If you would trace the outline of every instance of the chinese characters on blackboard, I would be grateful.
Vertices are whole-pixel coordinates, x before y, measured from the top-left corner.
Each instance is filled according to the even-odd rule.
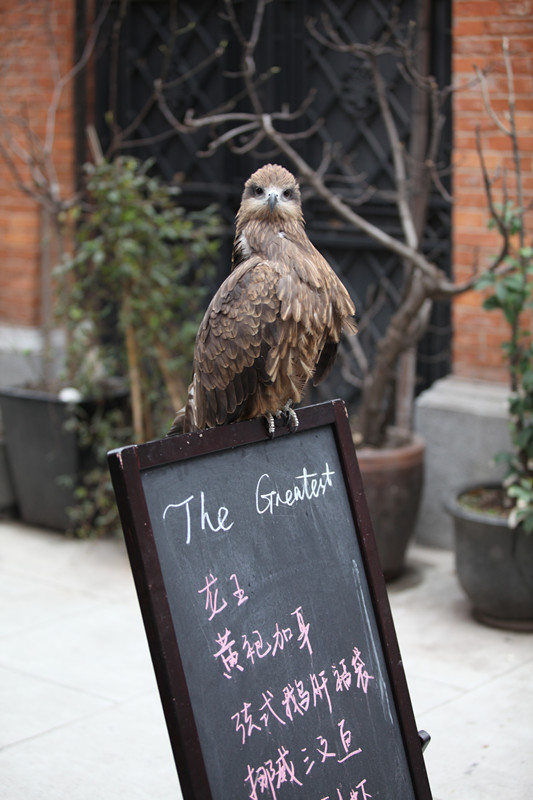
[[[291,724],[321,703],[326,703],[332,716],[335,693],[354,691],[368,692],[370,683],[374,678],[367,670],[358,646],[352,646],[348,668],[345,656],[326,669],[299,676],[282,688],[277,698],[267,686],[253,702],[244,699],[241,708],[231,715],[235,733],[244,746],[251,736],[269,732],[271,726]],[[278,747],[274,757],[259,765],[248,764],[245,782],[251,800],[257,800],[261,794],[276,800],[284,783],[293,783],[301,787],[313,770],[331,758],[341,764],[362,752],[344,718],[335,723],[338,730],[335,742],[319,733],[310,747],[300,748],[297,767],[286,747]],[[272,658],[292,643],[300,649],[307,648],[309,655],[313,654],[309,625],[300,606],[290,613],[282,624],[276,621],[274,630],[266,635],[257,630],[240,634],[241,644],[226,625],[223,631],[215,627],[212,657],[220,660],[222,672],[225,678],[232,679],[234,673],[253,668],[257,659]],[[205,610],[210,623],[218,615],[229,615],[232,603],[227,600],[217,577],[210,573],[197,593],[205,596]],[[237,575],[232,573],[227,582],[228,590],[233,597],[235,606],[239,606],[249,600],[240,586]],[[365,800],[372,797],[366,788],[367,779],[363,778],[347,795],[348,800]],[[342,790],[337,789],[336,800],[343,800]]]

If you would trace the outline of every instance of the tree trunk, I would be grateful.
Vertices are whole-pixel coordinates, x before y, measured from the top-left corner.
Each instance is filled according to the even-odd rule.
[[[40,288],[41,298],[42,364],[42,377],[45,389],[51,389],[53,378],[53,363],[52,344],[53,310],[51,278],[52,266],[52,227],[51,216],[46,206],[41,206],[40,211],[41,233],[41,284]]]
[[[137,444],[145,440],[144,431],[143,408],[141,378],[138,348],[133,328],[129,323],[125,327],[125,335],[127,355],[132,411],[134,439]]]
[[[414,247],[418,247],[426,222],[428,205],[431,187],[431,175],[425,162],[428,142],[429,108],[429,95],[427,90],[416,84],[412,87],[413,96],[412,105],[412,119],[410,145],[410,203],[417,241]],[[395,421],[398,426],[408,430],[412,428],[414,402],[416,387],[417,346],[412,346],[398,356],[395,407]],[[416,52],[416,65],[419,73],[425,77],[429,74],[429,64],[430,22],[431,4],[430,0],[419,0],[417,14],[418,46]],[[404,278],[405,292],[408,293],[413,276],[413,265],[404,260],[405,280]]]
[[[364,443],[371,446],[378,446],[382,444],[386,422],[387,394],[387,385],[392,383],[398,357],[410,343],[406,340],[413,325],[428,296],[428,288],[424,279],[418,275],[413,275],[414,283],[410,293],[404,300],[391,319],[385,335],[379,342],[374,366],[370,374],[366,376],[358,419],[360,432]]]

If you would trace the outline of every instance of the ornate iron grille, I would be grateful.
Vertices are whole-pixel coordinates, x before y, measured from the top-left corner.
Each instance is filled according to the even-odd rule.
[[[274,111],[284,104],[296,109],[312,87],[317,95],[303,117],[291,124],[296,131],[321,119],[325,120],[313,136],[298,143],[296,148],[312,165],[321,163],[324,145],[335,147],[338,142],[351,158],[334,160],[333,170],[341,179],[353,173],[365,175],[365,182],[380,190],[356,210],[394,236],[402,236],[395,207],[386,194],[393,189],[392,163],[383,124],[368,74],[343,55],[329,51],[310,36],[305,21],[326,11],[354,40],[362,43],[379,39],[391,4],[361,0],[278,0],[267,5],[260,43],[256,53],[258,74],[276,65],[280,73],[264,83],[261,90],[266,107]],[[165,67],[162,45],[172,49],[165,80],[176,83],[166,95],[169,107],[179,120],[192,107],[197,116],[216,108],[235,93],[240,52],[224,18],[222,0],[200,0],[176,3],[131,1],[121,29],[115,116],[121,129],[131,126],[153,92],[154,81]],[[155,104],[129,139],[127,150],[142,158],[153,156],[166,180],[178,180],[183,187],[180,202],[194,208],[216,201],[227,224],[217,284],[228,274],[234,218],[244,181],[260,164],[272,159],[284,164],[284,159],[265,151],[239,157],[224,148],[209,158],[198,158],[197,152],[206,149],[211,132],[204,130],[194,136],[173,131]],[[302,187],[308,235],[345,281],[359,310],[374,302],[378,310],[370,324],[361,331],[360,341],[370,358],[396,305],[403,266],[399,259],[333,216],[332,212]],[[449,304],[435,304],[429,328],[419,346],[418,385],[419,391],[449,372],[451,330]],[[451,214],[441,196],[432,196],[423,237],[423,248],[448,274],[451,269],[450,241]],[[450,81],[450,0],[432,0],[431,72],[443,86]],[[402,138],[408,144],[411,130],[411,91],[391,57],[383,66],[393,110]],[[96,84],[97,128],[105,148],[110,145],[110,132],[105,120],[110,105],[109,84],[112,32],[110,27],[108,43],[97,63]],[[350,401],[358,397],[354,387],[344,383],[340,368],[325,391],[329,394],[339,392]],[[236,6],[243,29],[248,30],[256,3],[241,0]],[[416,18],[419,0],[403,0],[399,3],[400,23]],[[224,40],[229,41],[222,57],[195,73],[195,66],[204,63]],[[451,126],[448,120],[440,156],[441,163],[449,164]],[[171,38],[176,25],[180,30],[179,37]]]

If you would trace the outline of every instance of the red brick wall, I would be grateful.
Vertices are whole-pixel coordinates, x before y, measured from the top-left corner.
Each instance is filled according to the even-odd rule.
[[[495,111],[506,111],[506,80],[502,54],[502,36],[508,37],[515,83],[517,125],[521,133],[520,137],[526,204],[533,202],[533,2],[529,0],[453,0],[453,44],[452,67],[455,86],[464,86],[475,76],[473,64],[482,69],[491,67],[488,83]],[[475,140],[476,125],[480,126],[487,165],[492,172],[499,167],[511,167],[510,142],[495,126],[485,112],[478,85],[455,93],[453,115],[454,133],[453,170],[454,201],[453,220],[453,262],[456,281],[468,280],[473,269],[486,267],[498,249],[499,238],[487,230],[488,212]],[[503,362],[499,343],[507,336],[507,328],[499,312],[486,312],[481,309],[481,298],[478,292],[470,292],[455,299],[453,311],[454,338],[453,345],[453,370],[455,374],[490,380],[508,380]],[[533,212],[529,216],[529,228],[533,231]]]
[[[35,152],[38,159],[46,131],[46,115],[54,87],[54,72],[64,75],[73,64],[74,0],[12,0],[2,4],[0,11],[0,111],[0,137],[6,146],[10,137],[28,153],[31,147],[26,131],[30,129],[35,137]],[[20,190],[4,161],[0,157],[0,324],[35,326],[40,324],[40,213],[38,205]],[[70,196],[73,185],[73,137],[72,86],[68,85],[62,95],[55,123],[53,162],[63,196]],[[14,155],[14,162],[24,181],[29,180],[28,170],[24,160]]]

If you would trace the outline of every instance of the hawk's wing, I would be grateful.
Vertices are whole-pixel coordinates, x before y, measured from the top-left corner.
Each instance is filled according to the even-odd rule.
[[[194,428],[212,427],[238,418],[241,410],[247,399],[257,391],[258,382],[269,383],[271,379],[266,370],[266,360],[269,350],[276,341],[278,327],[279,301],[275,290],[280,275],[258,259],[252,259],[245,262],[233,271],[216,293],[206,313],[197,335],[193,371],[193,405]]]

